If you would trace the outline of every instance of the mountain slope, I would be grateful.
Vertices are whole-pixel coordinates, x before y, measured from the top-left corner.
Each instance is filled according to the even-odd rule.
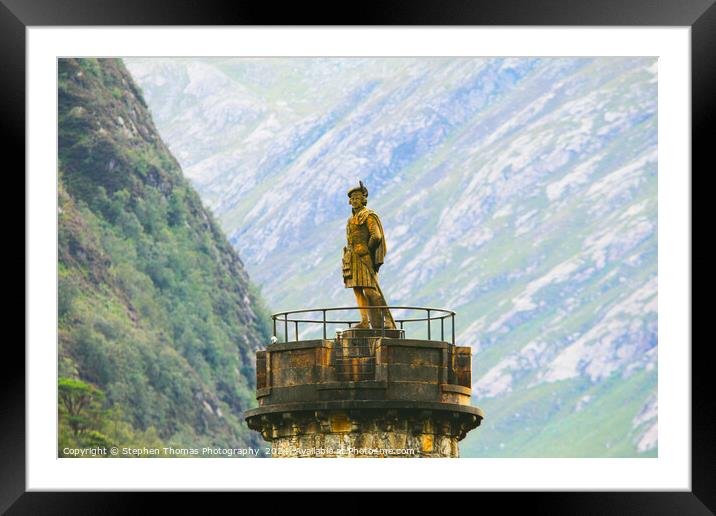
[[[252,289],[243,264],[159,137],[141,93],[119,59],[60,59],[59,64],[59,213],[58,217],[59,329],[59,375],[81,383],[61,382],[61,386],[88,385],[104,394],[103,418],[94,428],[110,443],[140,445],[161,443],[188,447],[245,445],[259,442],[240,419],[241,411],[254,404],[254,349],[269,336],[262,305]],[[60,404],[61,443],[78,444],[83,436]]]
[[[160,130],[186,168],[188,176],[217,215],[274,310],[354,304],[351,293],[342,287],[339,265],[349,207],[344,192],[361,178],[371,190],[369,206],[382,216],[389,249],[380,275],[383,289],[392,304],[439,306],[456,310],[458,343],[473,346],[475,403],[486,410],[485,423],[462,446],[464,456],[636,456],[657,454],[657,61],[652,58],[556,58],[222,59],[130,59],[127,64],[146,94]]]

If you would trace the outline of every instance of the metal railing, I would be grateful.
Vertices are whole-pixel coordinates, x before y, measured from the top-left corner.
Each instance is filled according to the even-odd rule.
[[[332,320],[328,319],[328,312],[360,310],[359,306],[335,307],[294,310],[276,313],[272,315],[273,329],[273,336],[278,338],[277,330],[279,325],[283,325],[284,342],[289,342],[289,325],[293,325],[294,341],[299,341],[299,324],[321,324],[323,329],[323,339],[327,338],[328,333],[327,329],[328,325],[346,326],[350,329],[361,321],[357,320],[344,320],[340,319]],[[449,330],[451,334],[450,344],[455,344],[455,312],[441,308],[385,305],[377,306],[363,307],[370,310],[381,309],[381,321],[384,321],[384,309],[397,310],[409,310],[425,312],[425,317],[397,318],[393,319],[400,330],[404,330],[406,325],[410,323],[427,322],[427,340],[432,340],[432,328],[433,322],[440,321],[440,340],[445,342],[445,321],[449,319]],[[311,313],[318,313],[322,315],[321,319],[295,318],[296,314],[308,314]],[[382,328],[373,328],[381,330],[383,337],[388,330],[383,323]]]

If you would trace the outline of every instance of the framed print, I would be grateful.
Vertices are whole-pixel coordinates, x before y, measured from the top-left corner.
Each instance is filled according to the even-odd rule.
[[[3,507],[21,513],[43,505],[105,503],[60,491],[443,490],[528,492],[541,511],[604,511],[695,514],[713,509],[713,409],[702,345],[691,346],[691,176],[695,156],[704,156],[712,108],[715,9],[709,2],[660,5],[567,5],[564,9],[506,4],[450,11],[427,6],[364,12],[352,20],[326,20],[325,26],[276,25],[278,19],[178,3],[168,18],[159,2],[137,11],[68,2],[66,10],[37,3],[3,8],[4,63],[9,87],[5,98],[10,142],[26,134],[26,374],[9,380],[3,453]]]

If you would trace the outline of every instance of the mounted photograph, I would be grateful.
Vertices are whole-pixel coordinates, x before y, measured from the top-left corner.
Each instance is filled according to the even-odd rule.
[[[57,458],[658,458],[658,57],[440,57],[62,57],[57,59]]]

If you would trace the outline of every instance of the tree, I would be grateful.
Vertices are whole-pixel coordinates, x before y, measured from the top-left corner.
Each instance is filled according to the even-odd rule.
[[[101,409],[105,399],[103,391],[80,380],[69,378],[60,378],[58,385],[60,408],[60,419],[66,421],[75,437],[79,439],[83,433],[91,432],[96,433],[100,430],[107,411]]]

